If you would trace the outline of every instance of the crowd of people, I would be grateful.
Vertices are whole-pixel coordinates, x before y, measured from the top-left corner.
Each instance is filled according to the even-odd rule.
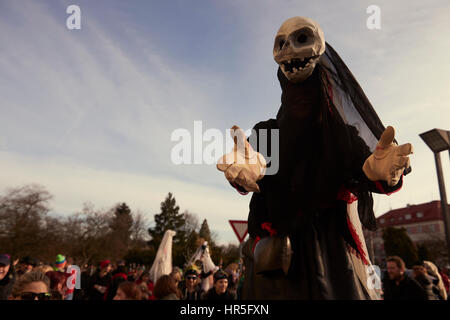
[[[150,271],[144,266],[126,265],[124,261],[118,261],[114,263],[108,260],[102,261],[98,266],[86,265],[80,270],[80,276],[76,275],[76,268],[70,268],[72,264],[72,259],[59,254],[52,265],[41,264],[37,259],[28,256],[14,262],[8,254],[0,254],[0,300],[95,300],[99,301],[116,300],[234,300],[238,298],[239,285],[242,286],[237,263],[230,264],[225,270],[219,268],[213,272],[203,273],[196,263],[185,267],[185,271],[175,266],[170,274],[159,276],[155,283],[152,281]],[[78,278],[80,282],[79,286],[75,286]]]
[[[81,269],[79,277],[75,273],[77,269],[72,268],[72,259],[59,254],[52,265],[46,265],[29,256],[13,261],[8,254],[0,254],[0,300],[12,299],[17,300],[96,300],[100,301],[113,300],[232,300],[239,299],[243,281],[243,276],[238,264],[234,263],[229,265],[226,270],[219,269],[205,273],[196,263],[181,269],[175,266],[171,273],[160,276],[153,284],[150,271],[144,266],[127,266],[124,261],[118,261],[114,264],[107,260],[101,262],[98,266],[86,265]],[[429,261],[418,261],[411,269],[407,269],[403,260],[399,257],[395,256],[386,258],[386,269],[382,276],[382,299],[387,300],[447,300],[449,292],[449,279],[445,270],[441,270]],[[75,286],[78,278],[80,286]]]
[[[449,279],[445,271],[436,267],[432,262],[426,261],[419,261],[415,263],[411,269],[406,269],[405,263],[399,256],[393,256],[386,259],[386,273],[383,278],[383,300],[447,300],[449,291]]]

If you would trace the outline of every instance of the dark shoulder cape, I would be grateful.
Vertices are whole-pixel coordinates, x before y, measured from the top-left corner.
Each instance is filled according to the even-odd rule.
[[[258,182],[261,192],[252,194],[248,224],[250,238],[243,249],[246,268],[246,284],[243,296],[247,298],[306,299],[363,299],[368,297],[353,267],[349,253],[349,246],[357,251],[358,247],[348,224],[347,201],[339,196],[344,189],[358,197],[358,212],[361,223],[371,231],[376,228],[371,192],[378,192],[374,186],[382,185],[385,191],[398,189],[401,184],[389,189],[384,182],[370,182],[362,171],[363,163],[370,155],[383,131],[384,127],[356,81],[334,50],[327,43],[327,49],[311,76],[299,84],[290,83],[279,68],[278,75],[282,91],[281,106],[275,119],[260,122],[254,127],[257,138],[249,137],[253,147],[269,160],[279,150],[278,170],[275,174],[267,175]],[[257,274],[253,269],[253,249],[261,237],[274,236],[290,236],[293,254],[288,274]],[[267,136],[269,147],[263,150],[259,148],[260,133],[257,129],[278,130],[278,145]]]
[[[279,129],[279,170],[277,174],[265,177],[260,183],[262,193],[253,195],[250,207],[249,225],[254,220],[255,226],[249,226],[250,235],[258,230],[263,220],[272,221],[274,228],[284,233],[294,232],[301,225],[304,217],[314,210],[333,206],[340,190],[343,186],[358,196],[359,213],[362,224],[367,228],[373,230],[377,227],[372,207],[373,203],[369,182],[362,171],[362,166],[374,147],[384,128],[382,124],[359,85],[331,46],[327,45],[327,50],[311,76],[303,82],[296,84],[289,82],[279,68],[278,77],[282,91],[281,105],[276,118],[258,123],[254,128],[258,135],[258,129]],[[255,150],[260,150],[254,145]]]

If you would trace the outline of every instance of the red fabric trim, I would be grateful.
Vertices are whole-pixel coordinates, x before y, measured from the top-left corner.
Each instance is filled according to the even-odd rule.
[[[244,195],[246,195],[250,192],[244,192],[239,190],[235,183],[231,183],[230,181],[231,184],[236,190],[239,194]]]
[[[347,221],[349,230],[356,244],[358,250],[357,255],[363,262],[364,264],[369,265],[369,263],[366,256],[362,246],[362,243],[353,225],[347,215]]]
[[[353,202],[358,200],[357,196],[353,194],[343,186],[342,185],[339,191],[338,190],[337,200],[341,200],[345,201],[349,204],[353,203]]]
[[[261,225],[262,230],[265,230],[269,232],[270,234],[270,236],[275,236],[277,234],[276,230],[272,228],[272,224],[269,222],[265,222],[261,224]]]
[[[379,190],[383,193],[387,193],[384,191],[384,189],[379,181],[374,181],[375,184],[378,190]]]
[[[330,104],[330,100],[333,101],[333,94],[332,87],[327,74],[325,73],[326,78],[327,80],[327,84],[328,94],[330,99],[327,99],[327,103],[328,107],[330,113],[333,114],[333,112]]]
[[[375,184],[378,189],[379,190],[383,193],[389,196],[390,195],[397,192],[401,189],[403,185],[403,180],[402,182],[403,177],[403,174],[400,178],[401,183],[402,181],[401,186],[399,188],[391,192],[386,192],[382,186],[382,184],[378,181],[374,181]]]
[[[272,224],[269,222],[265,222],[261,224],[261,229],[269,232],[270,236],[274,236],[277,234],[276,230],[272,228]],[[258,242],[262,239],[258,236],[256,236],[255,241],[252,247],[252,252],[254,252],[257,242]]]
[[[112,278],[112,280],[116,280],[114,279],[121,277],[125,279],[123,280],[127,280],[128,277],[127,276],[125,273],[119,273],[115,274]]]
[[[252,247],[252,252],[254,252],[256,245],[261,239],[259,236],[256,236],[255,241]]]

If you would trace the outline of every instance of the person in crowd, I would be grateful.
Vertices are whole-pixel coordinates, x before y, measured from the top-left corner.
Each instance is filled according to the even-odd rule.
[[[233,294],[236,295],[237,291],[238,279],[238,272],[237,274],[238,264],[236,263],[231,263],[226,267],[225,271],[228,275],[228,291]]]
[[[116,294],[113,299],[114,300],[142,300],[142,295],[141,291],[139,287],[136,283],[128,281],[121,282],[117,289]]]
[[[93,276],[95,272],[95,266],[85,264],[81,272],[80,281],[80,287],[79,289],[75,289],[74,292],[73,300],[86,300],[89,298],[91,279]]]
[[[188,268],[184,275],[184,281],[181,282],[180,291],[181,291],[183,300],[201,300],[203,292],[200,283],[199,275],[197,271],[193,268]]]
[[[431,276],[435,278],[434,283],[438,292],[436,293],[440,298],[442,300],[447,300],[448,295],[447,294],[447,290],[444,284],[443,278],[439,272],[439,270],[435,264],[429,261],[424,261],[424,263],[427,273]]]
[[[144,271],[136,282],[140,287],[144,297],[146,297],[145,300],[154,300],[155,298],[153,294],[154,290],[154,285],[150,278],[150,273],[148,270]]]
[[[113,271],[110,283],[109,284],[106,295],[106,300],[112,300],[116,296],[116,292],[118,288],[121,283],[127,281],[127,273],[126,266],[122,264],[119,264],[115,271]]]
[[[75,268],[71,268],[73,263],[73,258],[68,256],[67,258],[66,256],[66,263],[63,269],[67,273],[71,272],[68,275],[68,277],[74,276],[71,278],[71,287],[66,288],[65,296],[65,300],[73,300],[74,293],[75,291],[76,280],[77,274],[76,276],[77,271]]]
[[[58,254],[56,258],[54,271],[65,272],[66,262],[67,264],[66,258],[64,255],[60,254]]]
[[[138,278],[139,280],[139,276],[137,276],[137,270],[131,267],[128,271],[127,276],[128,281],[135,282],[136,282]]]
[[[203,263],[200,259],[195,261],[195,265],[199,271],[200,270],[201,270],[199,276],[201,284],[202,289],[204,292],[209,290],[213,285],[213,278],[214,270],[210,270],[207,272],[205,272],[203,267]],[[216,272],[218,270],[218,266],[217,268]]]
[[[19,261],[18,269],[17,272],[19,276],[23,276],[22,275],[31,271],[39,264],[39,261],[33,257],[29,256],[27,256],[23,258]]]
[[[58,300],[65,300],[67,288],[67,284],[66,286],[68,276],[66,273],[59,271],[50,271],[45,274],[48,279],[49,277],[50,283],[50,291],[52,294],[52,298],[58,297]]]
[[[449,299],[450,301],[450,281],[447,274],[446,273],[442,268],[438,268],[439,273],[441,277],[447,294],[447,299]]]
[[[112,268],[110,260],[105,260],[100,263],[100,267],[98,271],[92,276],[90,285],[90,289],[88,295],[88,300],[104,300],[105,293],[111,280],[111,273]]]
[[[243,288],[245,280],[245,267],[242,263],[241,265],[241,269],[239,273],[239,278],[238,282],[236,296],[237,294],[237,300],[241,300]]]
[[[87,275],[90,277],[91,277],[95,274],[96,270],[96,268],[94,264],[89,264],[86,268],[85,270]]]
[[[180,285],[182,276],[182,270],[178,267],[174,267],[170,275],[175,280],[177,288]]]
[[[157,280],[155,285],[153,294],[154,294],[156,300],[180,300],[181,295],[177,287],[176,281],[175,280],[173,276],[169,275],[163,275]]]
[[[146,283],[142,283],[138,284],[135,282],[141,292],[141,299],[144,300],[150,300],[154,300],[154,297],[151,299],[150,294],[150,292]]]
[[[140,278],[142,275],[147,269],[143,266],[138,265],[135,269],[135,274],[134,276],[136,280],[140,279]]]
[[[11,263],[11,259],[9,255],[5,254],[1,254],[0,257],[0,300],[7,300],[11,294],[13,286],[16,280],[16,275],[14,271],[14,267]]]
[[[429,276],[427,273],[424,262],[422,261],[417,261],[413,267],[413,278],[421,285],[427,296],[427,300],[440,300],[439,292],[438,288],[434,285],[434,282],[435,278]]]
[[[427,300],[427,295],[419,283],[415,280],[405,275],[405,263],[399,256],[393,256],[386,259],[388,277],[384,279],[383,284],[384,300]]]
[[[204,300],[222,301],[225,300],[236,300],[236,295],[228,291],[228,276],[229,276],[226,272],[222,270],[218,270],[213,276],[214,280],[214,285],[203,297]]]
[[[33,269],[39,271],[45,274],[50,271],[54,271],[54,268],[52,266],[48,265],[43,265],[39,266]]]
[[[50,292],[50,279],[41,272],[37,270],[35,271],[31,271],[26,273],[16,280],[12,289],[12,294],[10,299],[19,300],[48,300],[52,299],[52,295]]]

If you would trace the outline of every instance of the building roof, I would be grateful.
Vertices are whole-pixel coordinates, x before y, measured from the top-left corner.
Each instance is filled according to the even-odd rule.
[[[432,201],[430,202],[421,204],[413,205],[407,205],[407,207],[397,209],[389,211],[377,218],[377,222],[380,227],[385,227],[417,223],[419,222],[434,221],[438,220],[443,221],[441,210],[441,205],[440,201]]]

